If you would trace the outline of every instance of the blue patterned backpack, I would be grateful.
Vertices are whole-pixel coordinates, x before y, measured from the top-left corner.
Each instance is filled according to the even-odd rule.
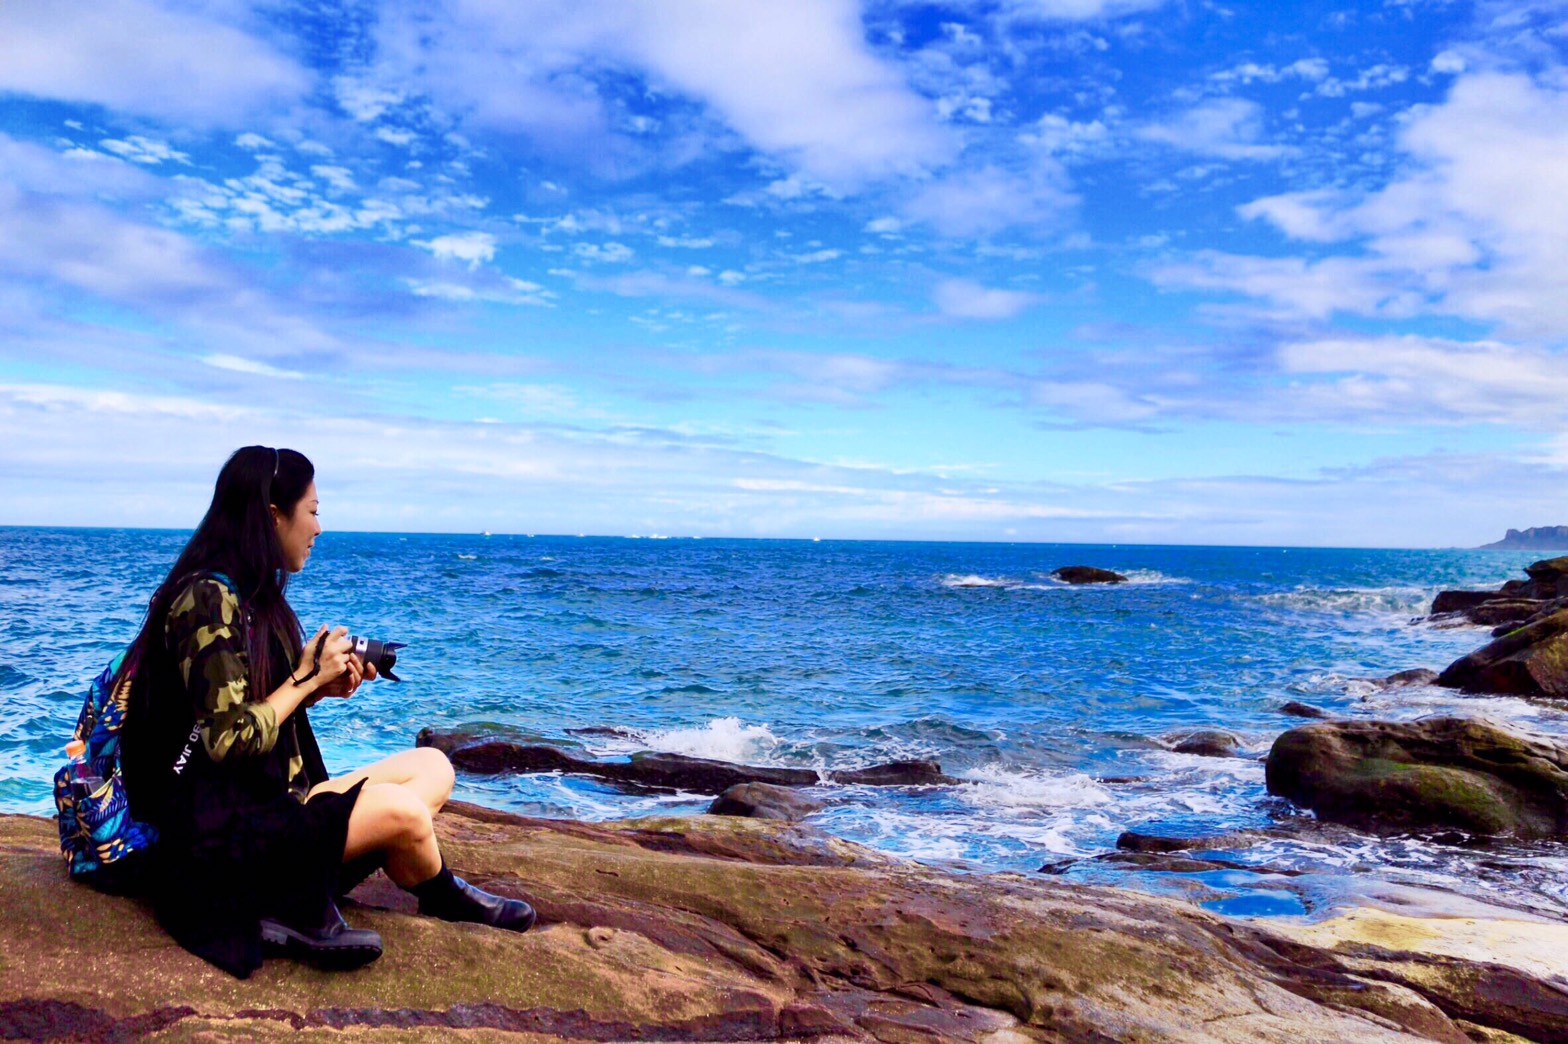
[[[129,649],[116,656],[90,686],[70,744],[66,748],[72,759],[54,775],[54,792],[62,850],[72,878],[109,892],[122,893],[137,890],[149,848],[157,841],[157,829],[131,818],[120,770],[120,732],[126,717],[134,671],[128,671],[114,683]]]

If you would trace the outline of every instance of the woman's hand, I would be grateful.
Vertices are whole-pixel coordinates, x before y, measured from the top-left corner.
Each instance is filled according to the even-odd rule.
[[[357,688],[362,674],[361,666],[357,658],[351,654],[347,628],[341,626],[330,630],[324,625],[304,646],[295,677],[303,678],[311,676],[306,684],[316,696],[348,696]]]
[[[362,682],[368,680],[374,680],[378,674],[376,666],[372,663],[364,663],[358,655],[346,654],[344,672],[320,685],[315,692],[317,697],[334,697],[345,698],[352,696]],[[323,677],[329,673],[328,663],[333,662],[324,654],[323,661]],[[346,635],[346,627],[337,629]],[[344,646],[349,646],[345,637]],[[328,647],[332,646],[330,637]]]

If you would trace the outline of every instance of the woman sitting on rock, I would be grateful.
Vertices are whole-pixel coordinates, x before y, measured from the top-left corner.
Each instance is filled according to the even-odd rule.
[[[528,903],[487,894],[453,876],[442,860],[431,822],[452,791],[453,772],[444,754],[428,747],[406,751],[329,781],[305,709],[324,697],[350,697],[376,670],[351,654],[346,628],[320,628],[308,642],[285,594],[287,576],[303,569],[320,529],[313,465],[298,451],[252,446],[234,452],[219,474],[210,508],[155,594],[123,670],[135,671],[122,743],[122,765],[133,816],[159,828],[151,893],[160,921],[180,945],[241,978],[259,966],[264,952],[287,954],[326,968],[357,968],[381,955],[379,935],[345,925],[334,900],[378,868],[418,898],[422,913],[524,932],[535,915]]]

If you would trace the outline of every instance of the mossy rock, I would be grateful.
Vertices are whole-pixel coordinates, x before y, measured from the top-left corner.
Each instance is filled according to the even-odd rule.
[[[1437,679],[1438,685],[1478,694],[1503,694],[1568,698],[1568,608],[1529,623],[1498,638],[1482,648],[1456,661],[1443,671]]]
[[[1551,1007],[1550,984],[1514,969],[1486,978],[1486,966],[1457,961],[1449,972],[1408,973],[1413,956],[1338,955],[1170,899],[1010,875],[953,875],[877,855],[795,825],[708,815],[595,825],[524,818],[457,804],[437,819],[443,852],[462,875],[495,891],[528,896],[539,908],[543,927],[523,935],[417,917],[410,899],[378,875],[358,888],[344,910],[350,922],[382,933],[386,956],[356,972],[331,974],[273,959],[248,980],[233,979],[173,945],[138,901],[103,897],[66,879],[49,819],[0,816],[0,1037],[40,1039],[391,1040],[569,1040],[1106,1041],[1465,1041],[1449,1011],[1475,1024],[1551,1040],[1568,1037],[1568,1018]]]
[[[1459,829],[1473,834],[1527,838],[1559,837],[1568,832],[1568,748],[1525,737],[1485,722],[1458,717],[1410,722],[1323,722],[1291,729],[1276,740],[1267,759],[1267,789],[1315,812],[1323,819],[1378,831]]]

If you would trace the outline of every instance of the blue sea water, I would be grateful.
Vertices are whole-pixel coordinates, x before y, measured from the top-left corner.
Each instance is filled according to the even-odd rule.
[[[935,758],[961,785],[916,790],[823,785],[812,792],[826,806],[809,821],[828,832],[958,872],[1037,871],[1049,863],[1067,878],[1185,895],[1225,913],[1315,915],[1362,901],[1455,910],[1474,898],[1555,917],[1568,916],[1568,848],[1554,843],[1482,845],[1311,828],[1311,819],[1265,793],[1262,755],[1293,720],[1278,709],[1296,699],[1342,716],[1404,719],[1439,713],[1477,714],[1552,737],[1568,734],[1566,708],[1509,698],[1471,698],[1433,687],[1382,689],[1369,681],[1409,667],[1440,668],[1488,640],[1484,628],[1439,628],[1420,620],[1437,589],[1497,586],[1539,555],[1512,552],[355,534],[325,534],[289,594],[307,628],[343,623],[362,635],[405,641],[400,684],[379,682],[311,712],[330,767],[340,771],[408,747],[420,728],[489,725],[610,757],[657,749],[770,765],[841,769],[908,757]],[[148,596],[185,542],[183,532],[0,528],[0,811],[52,812],[48,788],[90,677],[133,636]],[[459,779],[457,796],[533,815],[595,819],[702,812],[708,795],[622,791],[585,778],[543,775]],[[1285,825],[1303,829],[1220,854],[1244,867],[1187,874],[1152,873],[1099,860],[1124,830],[1192,836]],[[1209,726],[1241,737],[1244,757],[1221,760],[1173,753],[1173,739]],[[1049,575],[1066,564],[1101,565],[1132,577],[1124,586],[1069,587]]]

